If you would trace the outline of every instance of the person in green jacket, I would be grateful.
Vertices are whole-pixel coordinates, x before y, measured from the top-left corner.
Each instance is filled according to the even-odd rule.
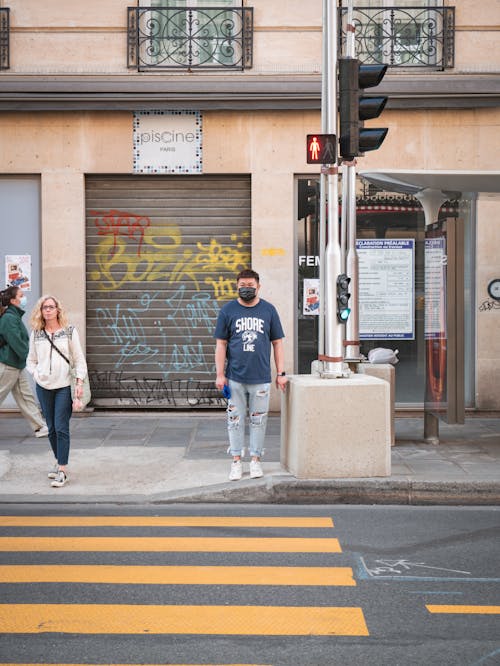
[[[11,391],[22,413],[30,423],[37,437],[43,437],[48,435],[48,429],[32,392],[25,368],[29,347],[29,335],[22,321],[22,317],[26,312],[22,309],[26,304],[26,299],[21,288],[16,286],[11,286],[0,292],[0,406]]]

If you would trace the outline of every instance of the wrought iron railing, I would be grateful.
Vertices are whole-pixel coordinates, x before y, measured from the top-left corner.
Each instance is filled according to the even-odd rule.
[[[233,69],[242,70],[252,67],[253,51],[253,8],[247,7],[128,7],[128,67],[142,71],[158,69],[185,69],[189,71],[197,69]]]
[[[367,8],[355,7],[353,11],[353,22],[355,26],[356,55],[364,64],[387,64],[391,67],[426,68],[441,70],[454,67],[455,7],[419,7],[373,7]],[[341,51],[345,52],[347,9],[340,9],[342,14]]]
[[[10,65],[10,8],[0,8],[0,70],[9,69]]]

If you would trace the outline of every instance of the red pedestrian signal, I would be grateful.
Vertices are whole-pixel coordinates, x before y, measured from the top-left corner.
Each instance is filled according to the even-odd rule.
[[[336,164],[336,136],[333,134],[307,134],[307,164]]]

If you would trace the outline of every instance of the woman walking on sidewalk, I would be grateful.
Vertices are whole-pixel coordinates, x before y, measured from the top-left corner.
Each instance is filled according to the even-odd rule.
[[[41,297],[33,310],[31,320],[32,330],[26,369],[35,377],[37,394],[48,426],[50,444],[56,460],[56,466],[48,473],[52,487],[63,487],[68,481],[67,467],[70,447],[70,429],[69,424],[72,413],[71,381],[70,364],[76,369],[75,399],[80,399],[83,394],[83,381],[87,374],[87,367],[76,328],[69,325],[61,303],[55,297],[47,295]]]
[[[33,395],[25,369],[29,346],[29,335],[22,321],[25,312],[22,308],[26,306],[26,299],[21,288],[16,286],[11,286],[0,293],[0,406],[7,396],[11,392],[21,412],[30,423],[37,437],[47,436],[48,430]]]

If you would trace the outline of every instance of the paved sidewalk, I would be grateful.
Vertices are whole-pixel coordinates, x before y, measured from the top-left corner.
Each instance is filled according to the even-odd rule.
[[[160,413],[98,412],[75,416],[72,420],[72,439],[70,461],[70,482],[64,488],[52,489],[46,475],[53,462],[47,438],[35,438],[25,420],[17,414],[0,412],[0,503],[44,502],[171,503],[176,502],[339,503],[424,504],[500,504],[500,417],[470,417],[463,426],[440,425],[441,443],[435,446],[423,442],[423,418],[396,418],[396,446],[392,448],[392,476],[383,478],[298,480],[280,466],[280,416],[270,416],[263,464],[265,477],[255,480],[249,478],[247,460],[244,465],[244,478],[238,482],[228,482],[230,459],[227,453],[227,436],[224,412]]]

